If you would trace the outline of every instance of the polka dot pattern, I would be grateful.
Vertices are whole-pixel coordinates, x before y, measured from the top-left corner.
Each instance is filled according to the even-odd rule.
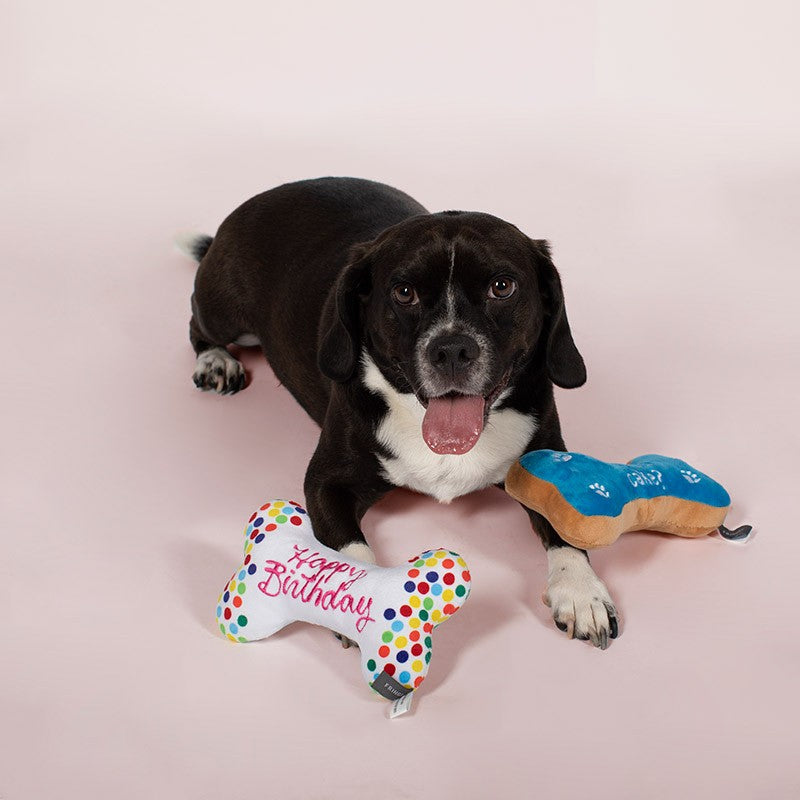
[[[422,684],[431,656],[432,640],[430,634],[434,627],[456,612],[469,594],[470,578],[465,562],[457,554],[444,550],[434,550],[425,552],[409,560],[410,567],[403,573],[402,586],[407,597],[394,607],[384,608],[378,619],[388,625],[381,635],[381,644],[376,657],[368,660],[367,665],[374,681],[384,671],[407,688],[414,689]]]
[[[251,562],[251,552],[255,544],[259,544],[274,531],[278,530],[280,521],[288,522],[295,526],[300,525],[308,512],[294,501],[277,500],[265,504],[252,514],[244,531],[244,566],[232,575],[219,596],[216,614],[221,633],[231,641],[243,643],[252,640],[247,637],[248,627],[248,619],[241,609],[247,600],[246,595],[248,579],[257,574],[257,565]]]
[[[377,690],[381,684],[375,682],[383,673],[411,691],[424,682],[432,656],[432,629],[455,613],[469,595],[471,575],[463,558],[445,549],[427,550],[399,567],[384,568],[352,564],[313,539],[306,510],[293,500],[275,500],[263,504],[249,519],[243,533],[245,558],[223,587],[214,610],[221,635],[233,642],[245,642],[271,635],[276,619],[285,619],[285,614],[298,614],[295,618],[336,628],[336,621],[348,621],[338,632],[357,639],[360,648],[365,679]],[[317,583],[305,571],[316,569],[337,571],[346,576],[348,570],[359,572],[356,592],[342,577],[340,589],[335,581]],[[264,594],[284,604],[269,612],[263,606]],[[311,551],[304,545],[309,536],[315,544]],[[392,687],[381,687],[385,696],[391,697]],[[355,622],[356,635],[350,632]]]

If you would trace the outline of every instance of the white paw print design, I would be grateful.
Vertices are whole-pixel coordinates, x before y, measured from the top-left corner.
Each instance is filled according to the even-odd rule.
[[[553,453],[553,457],[555,461],[566,462],[572,459],[572,455],[567,453]]]
[[[695,473],[690,470],[680,470],[681,475],[690,483],[695,484],[700,481],[700,477]]]
[[[610,492],[606,490],[605,486],[598,483],[592,483],[588,488],[604,498],[608,498],[610,496]]]

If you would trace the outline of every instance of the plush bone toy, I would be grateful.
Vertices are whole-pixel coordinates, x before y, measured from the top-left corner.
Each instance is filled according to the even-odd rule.
[[[722,525],[730,505],[730,498],[723,486],[682,460],[656,455],[641,456],[625,464],[606,463],[581,454],[541,450],[527,453],[511,466],[505,480],[506,491],[524,505],[546,517],[562,539],[579,548],[595,548],[611,544],[623,533],[636,530],[660,531],[684,537],[700,537],[718,530],[725,539],[744,540],[751,532],[751,526],[742,526],[731,532]]]
[[[400,567],[386,568],[356,562],[316,541],[306,511],[293,501],[277,500],[263,504],[251,517],[245,530],[244,564],[232,575],[219,597],[216,613],[221,632],[233,642],[246,642],[266,638],[297,619],[327,627],[356,642],[360,646],[363,676],[369,685],[386,699],[397,700],[420,686],[428,671],[431,654],[433,628],[456,612],[466,600],[470,589],[470,572],[460,555],[443,549],[425,551]]]

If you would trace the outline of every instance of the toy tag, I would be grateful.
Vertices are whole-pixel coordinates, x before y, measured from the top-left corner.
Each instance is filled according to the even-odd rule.
[[[413,692],[410,692],[393,702],[390,709],[389,718],[393,719],[409,711],[410,709],[413,696]]]

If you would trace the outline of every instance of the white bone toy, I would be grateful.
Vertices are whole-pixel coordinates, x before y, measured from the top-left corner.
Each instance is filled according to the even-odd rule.
[[[237,569],[219,596],[216,614],[221,633],[233,642],[247,642],[266,638],[296,620],[322,625],[345,636],[360,645],[363,677],[375,691],[390,700],[398,700],[421,685],[429,669],[432,629],[458,611],[470,592],[470,572],[461,556],[445,549],[427,550],[401,566],[386,568],[354,561],[315,540],[307,512],[294,501],[278,500],[266,503],[253,513],[245,529],[244,564]]]

